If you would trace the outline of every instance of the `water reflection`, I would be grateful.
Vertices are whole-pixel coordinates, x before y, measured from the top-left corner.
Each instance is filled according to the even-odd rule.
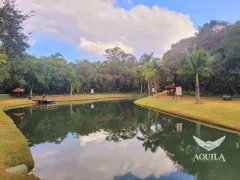
[[[110,102],[94,103],[94,110],[92,104],[80,105],[71,104],[67,106],[51,107],[35,107],[23,108],[24,115],[24,119],[12,115],[17,109],[6,112],[12,117],[17,125],[28,139],[35,162],[35,166],[33,173],[42,178],[49,179],[114,179],[118,180],[127,179],[184,179],[238,179],[240,174],[238,170],[240,165],[239,150],[240,139],[238,135],[233,134],[214,129],[180,119],[171,117],[157,112],[141,108],[133,105],[131,101],[121,101],[117,102]],[[225,135],[227,139],[212,153],[223,153],[227,163],[217,162],[193,162],[193,158],[196,153],[206,153],[206,151],[198,146],[192,137],[194,135],[204,140],[213,141]],[[176,124],[182,124],[181,132],[178,132]]]
[[[111,180],[116,176],[122,176],[130,172],[135,176],[142,179],[152,176],[157,177],[168,174],[177,170],[177,167],[161,147],[156,153],[152,153],[149,151],[145,152],[143,148],[139,148],[140,144],[137,139],[133,139],[130,141],[122,141],[118,143],[115,143],[111,141],[104,141],[104,135],[106,138],[106,132],[102,131],[100,132],[90,134],[90,137],[79,136],[79,139],[73,138],[71,134],[68,134],[67,138],[59,145],[50,144],[46,145],[37,145],[32,151],[36,164],[40,168],[38,169],[41,173],[41,177],[49,179],[75,179],[80,175],[81,179],[98,179]],[[53,173],[53,169],[57,174]],[[80,140],[80,146],[78,145]]]

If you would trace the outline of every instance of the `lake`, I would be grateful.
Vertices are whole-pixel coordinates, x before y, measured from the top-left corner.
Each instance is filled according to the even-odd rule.
[[[212,128],[196,123],[162,114],[162,113],[144,108],[134,105],[132,100],[122,100],[122,101],[98,102],[78,105],[74,104],[59,106],[54,105],[46,107],[42,106],[34,106],[22,108],[18,108],[6,111],[6,114],[10,116],[27,139],[35,162],[35,167],[30,173],[46,180],[70,180],[74,179],[81,180],[164,180],[172,179],[181,180],[191,180],[195,179],[206,180],[210,179],[225,180],[232,180],[239,179],[240,173],[240,136],[236,134]],[[204,141],[215,141],[225,136],[225,138],[219,146],[212,150],[208,151],[197,144],[193,136]],[[223,158],[204,160],[204,153],[216,154],[215,157],[224,156],[224,162]]]

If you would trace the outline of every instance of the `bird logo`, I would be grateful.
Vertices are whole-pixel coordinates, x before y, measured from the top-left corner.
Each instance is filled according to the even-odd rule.
[[[221,145],[221,144],[224,140],[226,136],[223,137],[213,142],[211,141],[207,141],[205,142],[198,138],[194,136],[193,137],[195,141],[196,141],[199,146],[207,150],[208,151],[210,151],[216,148]]]

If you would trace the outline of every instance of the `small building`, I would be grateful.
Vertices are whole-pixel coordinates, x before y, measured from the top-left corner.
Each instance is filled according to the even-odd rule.
[[[176,87],[173,85],[169,85],[164,88],[168,91],[167,94],[168,95],[174,95],[175,91],[176,91]]]
[[[17,97],[19,98],[20,96],[20,92],[22,95],[23,96],[24,91],[25,93],[24,89],[18,88],[15,89],[11,92],[17,93]]]

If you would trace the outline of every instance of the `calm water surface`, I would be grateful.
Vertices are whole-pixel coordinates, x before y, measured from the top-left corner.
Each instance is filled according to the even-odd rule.
[[[31,107],[14,109],[5,112],[12,118],[19,129],[21,130],[28,140],[35,163],[35,167],[31,172],[42,179],[51,180],[69,180],[73,179],[82,180],[156,180],[166,180],[170,179],[189,180],[197,179],[204,180],[212,179],[221,180],[230,180],[239,179],[240,173],[240,136],[238,135],[211,128],[198,124],[169,116],[153,111],[136,106],[129,100],[124,101],[102,102],[91,104],[42,107],[35,106]],[[197,145],[193,138],[193,135],[205,141],[214,141],[226,135],[226,138],[219,147],[209,152]],[[218,161],[193,161],[194,155],[203,153],[210,153],[223,154],[226,162]],[[182,130],[175,125],[182,122]]]

